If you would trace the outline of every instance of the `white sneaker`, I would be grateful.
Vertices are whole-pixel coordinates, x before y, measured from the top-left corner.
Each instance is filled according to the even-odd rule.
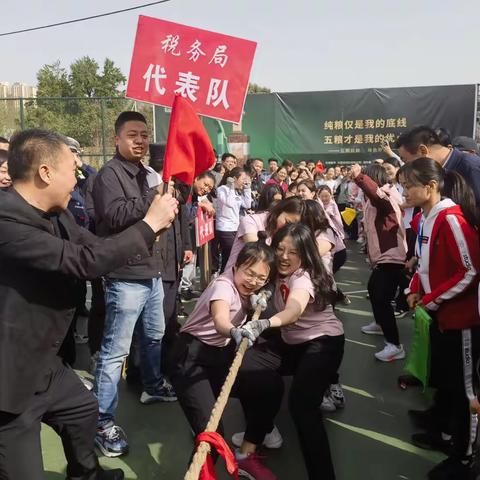
[[[270,449],[276,449],[280,448],[283,444],[283,439],[277,427],[275,425],[271,433],[265,435],[262,445]],[[232,442],[236,447],[240,447],[243,442],[245,432],[239,432],[232,435]]]
[[[399,360],[405,358],[405,351],[403,345],[397,346],[393,344],[386,342],[385,348],[382,351],[375,353],[375,357],[379,360],[385,362],[390,362],[394,360]]]
[[[323,397],[323,400],[320,406],[320,409],[324,412],[330,413],[336,411],[336,407],[334,402],[333,399],[330,394],[330,390],[328,389],[325,393]]]
[[[340,384],[334,384],[330,385],[330,397],[332,400],[336,408],[344,408],[345,406],[345,396],[342,388]]]
[[[372,335],[383,335],[383,331],[380,326],[375,322],[374,321],[369,324],[362,327],[361,328],[362,333]]]

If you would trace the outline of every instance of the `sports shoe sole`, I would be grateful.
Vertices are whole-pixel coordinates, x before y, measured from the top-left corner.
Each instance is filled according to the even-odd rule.
[[[401,313],[395,314],[395,318],[403,318],[409,314],[409,313],[408,309],[407,311],[402,311]]]
[[[140,402],[144,405],[148,405],[156,403],[170,403],[175,402],[177,401],[177,397],[156,397],[151,399],[145,400],[141,400],[140,398]]]
[[[372,335],[382,336],[384,335],[382,331],[364,331],[362,328],[361,331],[363,334]]]
[[[111,458],[120,457],[118,456],[126,455],[129,450],[128,447],[125,451],[121,452],[112,452],[106,449],[101,443],[96,440],[95,441],[95,447],[99,449],[104,456]]]
[[[269,449],[279,449],[282,447],[283,443],[283,438],[274,443],[273,442],[268,444],[262,443],[262,446]],[[240,448],[242,444],[243,440],[243,436],[241,437],[241,441],[239,437],[237,442],[236,440],[235,442],[235,435],[232,435],[232,444],[237,447]]]
[[[405,358],[406,356],[405,352],[404,352],[401,354],[394,355],[385,359],[380,358],[375,355],[375,358],[380,361],[385,362],[391,362],[397,360],[401,360]]]

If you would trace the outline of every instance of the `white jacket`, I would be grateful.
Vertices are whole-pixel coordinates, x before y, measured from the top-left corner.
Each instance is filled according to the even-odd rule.
[[[244,188],[243,192],[240,194],[234,189],[224,185],[217,188],[217,196],[215,204],[216,216],[216,229],[219,231],[237,231],[240,223],[240,210],[242,206],[245,210],[251,208],[252,201],[251,188]]]

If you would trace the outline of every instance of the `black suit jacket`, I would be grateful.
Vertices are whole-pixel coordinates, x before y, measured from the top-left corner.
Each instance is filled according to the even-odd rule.
[[[179,213],[169,229],[163,232],[160,236],[160,251],[162,262],[162,280],[171,282],[177,280],[179,272],[179,268],[183,263],[184,254],[186,250],[192,250],[192,245],[190,236],[188,212],[185,205],[179,205]]]
[[[24,410],[42,382],[42,378],[55,358],[70,325],[76,306],[75,292],[77,279],[97,278],[135,258],[146,256],[155,239],[155,233],[145,222],[140,221],[116,236],[103,239],[98,238],[85,229],[77,226],[70,212],[62,211],[51,220],[27,203],[14,189],[2,194],[0,204],[0,411],[20,413]]]

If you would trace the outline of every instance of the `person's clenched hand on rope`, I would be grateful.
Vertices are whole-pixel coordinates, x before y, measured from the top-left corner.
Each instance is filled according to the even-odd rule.
[[[253,294],[250,296],[250,300],[252,308],[256,310],[258,306],[262,312],[266,310],[268,301],[272,295],[271,291],[267,290],[262,290],[257,294]]]
[[[270,327],[270,321],[267,319],[261,319],[259,320],[252,320],[245,325],[241,327],[235,327],[230,330],[230,334],[231,338],[235,341],[238,348],[243,338],[248,338],[248,349],[252,346],[263,331]]]

